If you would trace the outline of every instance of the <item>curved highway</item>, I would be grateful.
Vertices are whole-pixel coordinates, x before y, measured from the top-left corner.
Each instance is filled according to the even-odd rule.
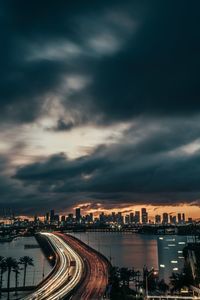
[[[108,273],[110,264],[104,257],[94,250],[83,243],[79,240],[69,235],[61,234],[55,234],[61,238],[82,257],[84,257],[85,268],[86,272],[84,279],[78,286],[75,290],[70,299],[75,300],[97,300],[102,299],[105,293],[106,287],[108,282],[108,278],[109,274]]]
[[[47,237],[55,250],[57,254],[57,264],[54,271],[47,281],[44,280],[44,284],[33,293],[23,298],[23,300],[54,300],[63,299],[72,292],[72,291],[78,284],[82,280],[84,266],[83,261],[77,253],[67,244],[63,240],[63,239],[56,235],[51,233],[40,233]]]

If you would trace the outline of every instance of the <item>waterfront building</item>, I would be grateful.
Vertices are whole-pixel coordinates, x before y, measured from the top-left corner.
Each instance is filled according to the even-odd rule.
[[[127,215],[125,217],[125,224],[129,224],[130,222],[130,217],[131,216]]]
[[[185,223],[185,213],[182,213],[182,222]]]
[[[81,219],[81,209],[80,208],[76,208],[75,212],[76,222],[79,223],[80,223]]]
[[[169,222],[169,217],[168,213],[163,213],[163,219],[162,223],[164,224],[168,224]]]
[[[55,214],[53,208],[50,212],[50,222],[53,222],[54,220],[54,218]]]
[[[64,215],[62,216],[61,217],[61,222],[65,222],[66,218]]]
[[[148,214],[146,210],[146,208],[142,208],[141,210],[142,220],[143,225],[144,224],[148,223]]]
[[[159,277],[160,279],[164,279],[168,284],[169,282],[169,278],[173,272],[177,273],[181,272],[184,265],[184,262],[183,249],[186,245],[187,241],[187,237],[185,236],[171,235],[165,235],[163,236],[159,236],[157,241],[158,249],[159,272]]]
[[[133,224],[134,222],[134,213],[130,213],[130,223]]]
[[[54,220],[58,225],[59,221],[59,218],[60,220],[59,214],[55,214],[57,215],[54,215]]]
[[[182,222],[181,213],[178,213],[178,223],[180,224]]]
[[[140,211],[136,211],[135,214],[135,223],[140,223]]]
[[[90,222],[93,222],[93,213],[90,213]]]
[[[117,223],[118,224],[123,224],[124,223],[124,219],[121,212],[118,212],[116,217]]]
[[[73,214],[71,213],[69,214],[68,215],[66,219],[67,224],[72,224],[74,220]]]
[[[155,218],[155,222],[156,224],[160,224],[161,222],[161,216],[160,215],[156,215]]]
[[[170,215],[170,224],[176,224],[176,216],[174,216]]]
[[[46,215],[46,221],[48,224],[49,220],[49,212],[47,212]]]
[[[99,216],[99,220],[101,224],[102,222],[102,224],[105,223],[105,217],[106,219],[104,212],[102,212]]]

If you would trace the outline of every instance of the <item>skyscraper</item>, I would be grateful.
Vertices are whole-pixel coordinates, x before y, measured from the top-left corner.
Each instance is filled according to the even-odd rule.
[[[136,211],[135,214],[135,223],[140,223],[140,211]]]
[[[46,215],[46,222],[49,222],[49,212],[47,212]]]
[[[80,222],[81,218],[81,212],[80,208],[76,208],[75,213],[76,218],[76,222]]]
[[[127,214],[125,217],[125,224],[129,224],[130,222],[130,216]]]
[[[182,222],[185,223],[185,213],[182,213]]]
[[[50,213],[50,222],[53,222],[54,221],[55,213],[54,215],[54,210],[51,210]]]
[[[148,223],[148,214],[146,210],[146,208],[142,208],[141,210],[142,218],[142,223],[144,224]]]
[[[169,216],[168,213],[163,213],[163,224],[168,224],[169,220]]]
[[[130,213],[130,223],[134,223],[134,213]]]
[[[161,222],[161,216],[160,215],[156,215],[155,218],[155,222],[156,224],[160,224]]]
[[[181,215],[181,213],[178,213],[178,223],[180,224],[182,220]]]

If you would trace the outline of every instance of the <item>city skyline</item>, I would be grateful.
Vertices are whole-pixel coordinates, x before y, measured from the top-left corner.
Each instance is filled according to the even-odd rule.
[[[177,207],[177,210],[171,211],[166,210],[170,207],[164,207],[163,206],[161,210],[154,209],[152,212],[149,206],[144,208],[143,206],[135,207],[131,210],[104,210],[102,209],[98,211],[88,211],[84,209],[80,206],[72,208],[73,210],[61,212],[54,209],[53,208],[43,213],[36,214],[36,213],[31,216],[21,216],[17,214],[11,209],[1,209],[0,214],[0,219],[12,218],[16,218],[33,220],[37,218],[44,221],[48,219],[49,220],[55,218],[51,216],[51,214],[56,215],[56,220],[59,216],[59,221],[64,217],[70,216],[77,219],[76,215],[79,210],[79,221],[83,215],[84,219],[87,216],[92,216],[92,219],[98,219],[102,215],[108,216],[121,214],[123,217],[123,221],[125,224],[126,217],[132,215],[132,218],[138,214],[138,223],[151,223],[149,222],[156,223],[175,223],[173,224],[190,221],[200,221],[199,217],[196,218],[192,215],[188,211],[184,210],[182,206]],[[145,215],[143,219],[143,217],[143,210]]]

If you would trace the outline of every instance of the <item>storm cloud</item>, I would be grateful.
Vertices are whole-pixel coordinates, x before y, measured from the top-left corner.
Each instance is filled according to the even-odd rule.
[[[45,160],[21,167],[17,171],[14,177],[24,182],[29,185],[34,185],[39,191],[52,192],[56,194],[65,193],[76,194],[80,194],[82,199],[92,199],[97,202],[102,198],[102,193],[105,198],[115,200],[116,204],[124,201],[137,203],[158,204],[168,204],[168,200],[173,205],[178,204],[180,201],[188,203],[192,201],[197,200],[200,195],[199,181],[200,171],[200,156],[199,149],[193,149],[191,154],[188,145],[199,139],[199,128],[194,129],[192,124],[185,123],[182,119],[182,127],[177,126],[174,130],[174,122],[163,124],[162,128],[157,127],[158,123],[151,127],[146,124],[143,128],[143,135],[147,134],[147,138],[136,139],[142,136],[142,127],[141,122],[134,127],[128,130],[125,136],[117,144],[107,145],[102,145],[97,148],[89,155],[77,158],[72,160],[67,158],[65,154],[61,153],[45,159]]]
[[[200,36],[199,1],[128,1],[64,1],[54,2],[2,0],[0,4],[0,34],[1,40],[0,59],[1,69],[0,92],[0,119],[2,144],[0,154],[6,163],[2,164],[0,176],[1,206],[7,206],[8,201],[24,213],[42,209],[58,201],[58,208],[69,207],[90,199],[94,206],[100,201],[105,206],[120,205],[124,202],[137,203],[150,203],[155,205],[199,202],[200,154],[200,130],[200,78],[199,74],[200,64]],[[94,135],[86,142],[82,131],[79,136],[81,145],[84,139],[84,147],[88,148],[87,153],[78,154],[73,158],[68,155],[69,134],[72,141],[77,140],[77,133],[81,130],[88,132],[94,129],[102,134],[108,130],[112,131],[112,138],[93,143]],[[44,144],[49,142],[51,133],[53,142],[52,150],[58,140],[66,139],[66,150],[48,152],[38,141],[44,137]],[[25,146],[15,153],[17,143]],[[120,134],[115,132],[116,128],[121,128]],[[10,141],[5,137],[9,133]]]

